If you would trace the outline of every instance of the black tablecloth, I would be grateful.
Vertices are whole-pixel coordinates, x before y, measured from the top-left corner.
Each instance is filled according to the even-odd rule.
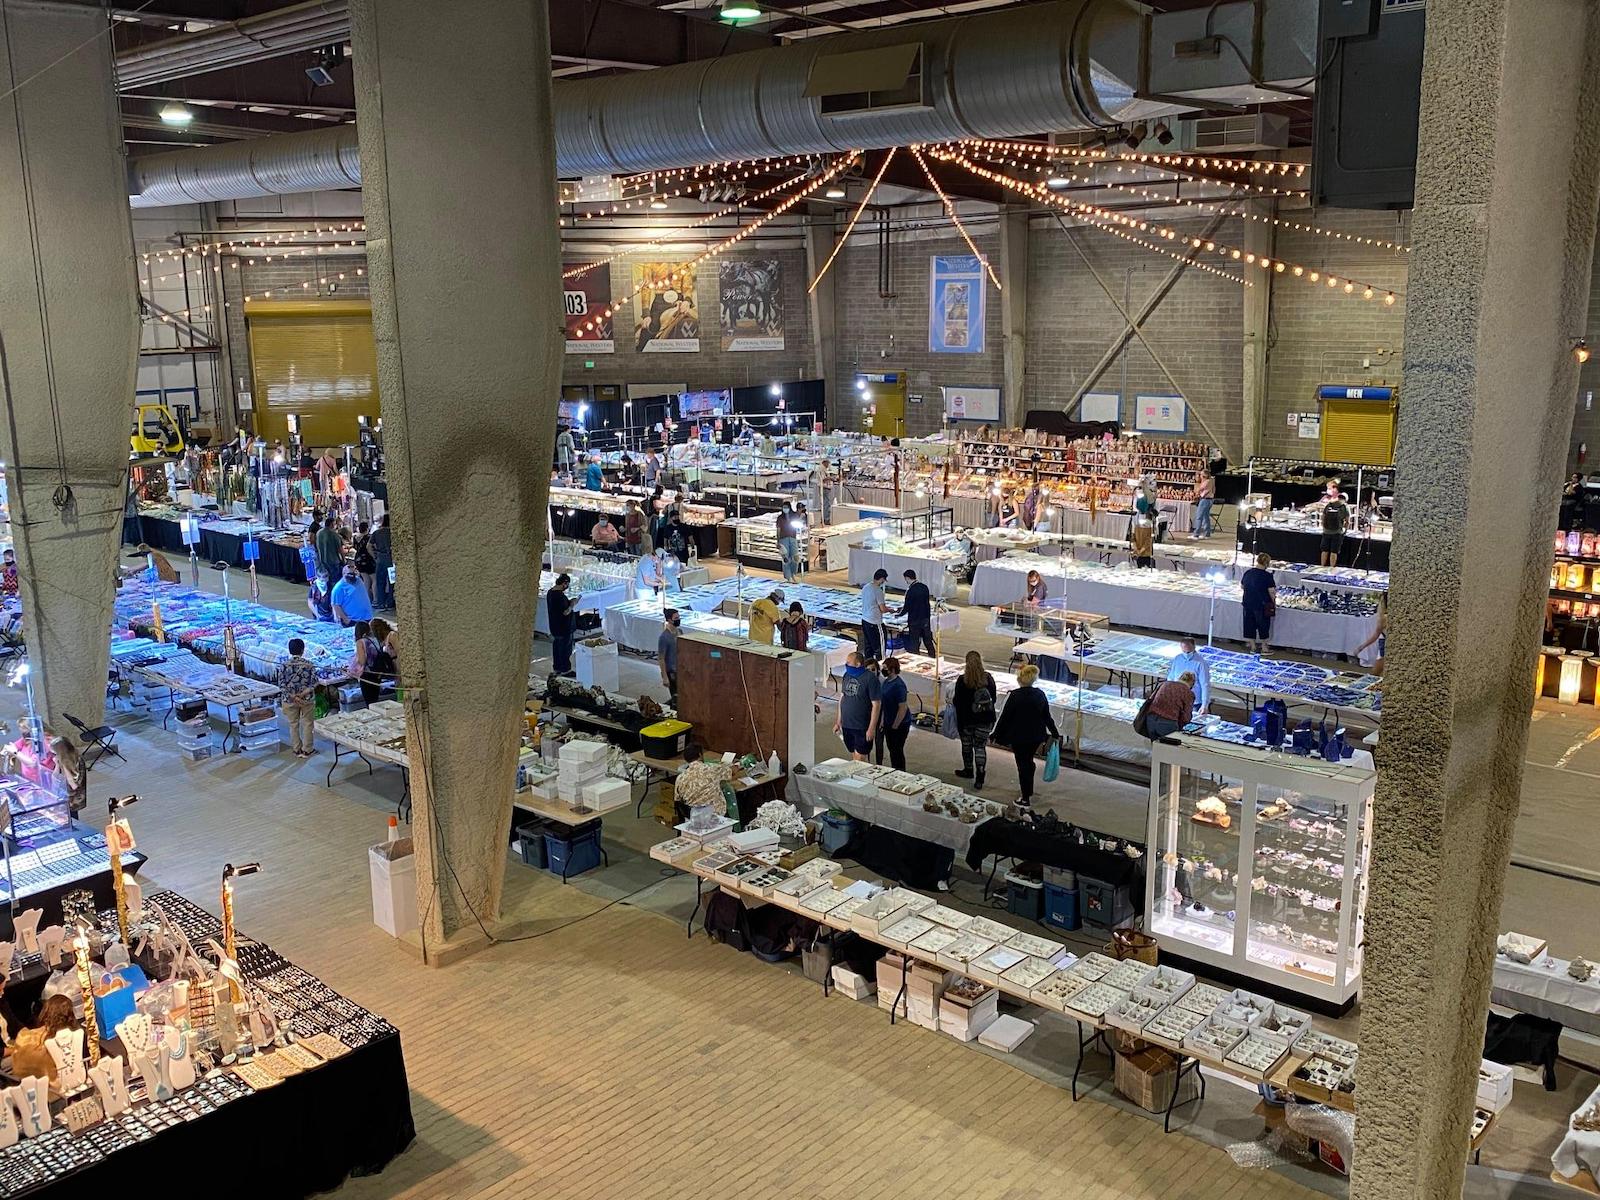
[[[557,535],[587,542],[600,513],[598,509],[573,508],[566,506],[558,507],[553,505],[550,509],[553,532]],[[686,535],[694,542],[700,557],[714,557],[717,553],[717,526],[685,525],[683,527]],[[621,531],[622,515],[607,513],[613,524]]]
[[[303,1197],[336,1189],[348,1176],[377,1174],[416,1138],[399,1034],[393,1032],[318,1067],[293,1076],[273,1088],[223,1104],[201,1119],[179,1124],[28,1194],[65,1200],[164,1189],[157,1181],[177,1182],[182,1172],[198,1171],[224,1193],[275,1199]],[[210,1189],[178,1188],[187,1193]]]
[[[1261,526],[1240,526],[1238,533],[1238,545],[1250,553],[1266,552],[1275,560],[1293,563],[1315,564],[1319,561],[1321,534],[1309,531],[1289,530]],[[1344,539],[1339,556],[1339,565],[1384,571],[1390,570],[1390,541],[1349,534]]]
[[[866,868],[886,878],[912,887],[931,890],[948,881],[954,859],[954,850],[893,830],[862,822],[863,829],[852,839],[845,853]]]
[[[987,856],[996,855],[1063,869],[1115,886],[1126,886],[1135,911],[1142,912],[1144,896],[1143,884],[1145,860],[1101,849],[1094,845],[1080,843],[1072,835],[1044,833],[1025,822],[996,817],[975,828],[966,857],[967,865],[977,871]]]
[[[256,566],[259,573],[277,576],[296,582],[304,582],[304,573],[297,547],[283,546],[258,536],[259,558]],[[221,561],[241,569],[248,568],[242,550],[244,539],[238,535],[210,530],[202,524],[198,552],[204,566]],[[188,558],[189,549],[182,541],[180,524],[173,520],[149,516],[140,516],[142,540],[152,548],[166,551]]]

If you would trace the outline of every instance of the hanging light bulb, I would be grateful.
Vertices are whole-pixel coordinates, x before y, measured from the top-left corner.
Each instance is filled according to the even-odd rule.
[[[160,120],[165,124],[173,126],[187,126],[193,119],[194,113],[185,105],[174,100],[162,107],[159,112]]]

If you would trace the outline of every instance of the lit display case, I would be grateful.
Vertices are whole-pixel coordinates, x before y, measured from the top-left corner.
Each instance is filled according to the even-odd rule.
[[[1279,752],[1184,739],[1180,745],[1153,743],[1146,910],[1150,929],[1163,951],[1333,1005],[1348,1005],[1359,989],[1375,772]]]

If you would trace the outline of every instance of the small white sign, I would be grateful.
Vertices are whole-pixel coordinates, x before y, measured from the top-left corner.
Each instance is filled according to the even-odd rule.
[[[1298,425],[1298,438],[1303,439],[1315,439],[1320,438],[1320,418],[1303,414]]]
[[[1298,425],[1300,418],[1300,414],[1296,412],[1288,412],[1286,418],[1287,422],[1287,426],[1292,428]]]
[[[252,394],[247,391],[241,391],[237,393],[237,400],[238,408],[242,410],[251,410],[253,406]]]

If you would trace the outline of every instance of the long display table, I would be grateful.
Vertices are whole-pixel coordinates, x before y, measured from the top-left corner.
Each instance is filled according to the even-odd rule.
[[[299,531],[293,534],[293,544],[273,539],[283,534],[259,524],[230,519],[208,522],[202,518],[197,554],[205,567],[220,560],[242,570],[248,567],[243,552],[247,524],[260,551],[256,566],[258,572],[298,582],[305,582],[304,569],[299,556]],[[141,541],[151,547],[188,558],[190,548],[183,543],[181,525],[179,520],[140,513]]]
[[[918,580],[926,585],[934,598],[949,599],[956,594],[956,578],[951,569],[961,567],[965,562],[965,556],[958,552],[931,548],[909,547],[897,550],[882,550],[869,543],[849,547],[848,578],[851,585],[860,586],[867,584],[878,569],[886,570],[889,576],[887,586],[896,591],[904,591],[903,573],[907,570],[915,571]]]
[[[1243,610],[1237,583],[1189,574],[1107,567],[1030,555],[1018,555],[978,564],[971,592],[972,604],[1005,606],[1025,599],[1027,570],[1037,570],[1046,581],[1050,597],[1075,609],[1105,614],[1114,624],[1206,636],[1209,628],[1218,639],[1243,640]],[[1280,591],[1278,610],[1272,626],[1271,644],[1320,653],[1352,654],[1373,629],[1376,607],[1365,601],[1370,611],[1356,611],[1364,605],[1359,597],[1321,597],[1326,602],[1343,604],[1350,612],[1294,607]]]
[[[1321,538],[1320,532],[1266,523],[1252,525],[1240,525],[1237,534],[1238,546],[1251,554],[1266,552],[1274,559],[1289,562],[1312,563],[1319,561]],[[1351,532],[1344,537],[1338,557],[1338,565],[1358,567],[1380,571],[1389,571],[1391,540],[1386,537],[1368,536]]]

